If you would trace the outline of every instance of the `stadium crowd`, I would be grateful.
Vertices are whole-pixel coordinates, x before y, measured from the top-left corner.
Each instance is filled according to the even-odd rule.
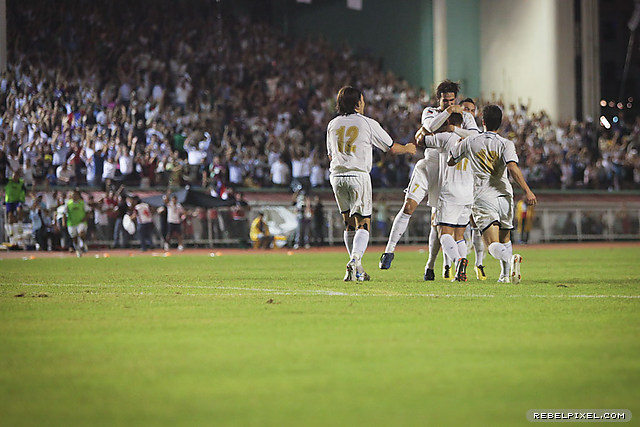
[[[146,186],[187,184],[209,186],[214,194],[224,194],[227,187],[287,187],[294,179],[307,179],[315,187],[327,185],[325,125],[334,114],[334,91],[347,80],[364,89],[370,116],[377,118],[397,142],[406,143],[412,139],[423,108],[430,103],[429,95],[390,72],[385,72],[379,59],[357,53],[345,45],[334,47],[324,39],[293,39],[262,23],[220,15],[208,2],[191,2],[189,9],[170,2],[65,2],[65,7],[52,3],[9,3],[9,65],[0,82],[0,179],[4,182],[16,170],[22,170],[26,185],[66,186],[85,185],[108,188],[114,183]],[[502,132],[516,142],[525,178],[536,188],[630,188],[640,184],[640,120],[627,127],[622,120],[612,132],[602,132],[594,122],[552,123],[544,112],[534,113],[523,106],[507,106]],[[374,187],[405,187],[415,160],[407,156],[389,157],[376,151],[372,173]]]

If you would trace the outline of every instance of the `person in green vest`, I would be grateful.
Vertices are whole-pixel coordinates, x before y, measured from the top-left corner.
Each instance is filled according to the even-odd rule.
[[[25,202],[26,192],[26,187],[24,181],[20,176],[20,171],[15,171],[10,179],[5,186],[5,201],[8,223],[10,224],[14,223],[18,220],[22,221],[23,217],[23,211],[22,207]]]
[[[65,221],[68,232],[73,242],[77,257],[81,257],[83,252],[88,252],[84,240],[87,230],[87,213],[91,208],[85,204],[80,192],[77,188],[73,193],[72,198],[65,203]]]

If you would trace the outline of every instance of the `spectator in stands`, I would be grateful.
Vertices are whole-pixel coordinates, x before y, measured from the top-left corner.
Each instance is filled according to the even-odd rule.
[[[74,169],[70,168],[66,160],[56,169],[56,180],[58,185],[69,186],[75,185],[76,181],[75,178],[75,174]]]
[[[347,47],[334,49],[326,39],[293,40],[266,24],[227,16],[217,21],[197,7],[183,8],[176,14],[172,3],[143,0],[133,3],[116,0],[89,4],[66,1],[44,4],[7,3],[9,52],[10,62],[4,79],[5,91],[0,94],[3,122],[0,132],[0,185],[29,157],[40,177],[55,186],[55,170],[68,160],[78,182],[84,183],[83,163],[89,179],[93,175],[104,182],[114,179],[118,162],[123,176],[136,175],[136,162],[148,155],[158,160],[156,171],[172,185],[181,185],[183,177],[183,155],[183,145],[192,132],[209,133],[211,142],[202,165],[208,176],[201,181],[202,186],[226,187],[228,162],[236,162],[243,166],[264,154],[270,172],[261,176],[254,164],[248,174],[245,168],[242,181],[252,185],[271,185],[270,176],[282,186],[290,184],[280,171],[272,173],[277,156],[297,178],[297,154],[300,149],[325,159],[324,129],[333,112],[333,92],[351,75],[360,78],[367,99],[371,99],[371,115],[383,124],[395,140],[404,141],[429,99],[423,90],[413,88],[392,73],[383,71],[377,58],[356,54]],[[502,132],[516,142],[524,174],[541,186],[575,188],[587,184],[595,188],[633,188],[640,141],[640,123],[621,120],[614,132],[603,132],[592,122],[552,123],[544,112],[532,112],[528,106],[506,106]],[[372,178],[379,186],[404,186],[408,160],[405,155],[392,162],[386,154],[375,151]],[[322,164],[312,163],[313,182],[319,187]],[[211,158],[221,159],[214,169],[225,172],[211,180]],[[348,55],[349,71],[334,72]],[[570,158],[573,180],[561,163]],[[121,157],[120,144],[135,153]],[[102,152],[104,168],[101,174],[97,153]],[[163,16],[162,30],[154,23]]]

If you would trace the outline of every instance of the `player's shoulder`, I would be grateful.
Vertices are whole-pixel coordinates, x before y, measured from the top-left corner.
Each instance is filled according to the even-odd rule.
[[[429,107],[425,107],[423,111],[423,115],[436,115],[440,113],[441,111],[439,107],[435,107],[427,106]]]

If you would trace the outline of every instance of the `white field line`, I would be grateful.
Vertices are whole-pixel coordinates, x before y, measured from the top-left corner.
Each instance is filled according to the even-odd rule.
[[[604,298],[627,299],[640,299],[640,295],[587,295],[583,294],[571,295],[551,295],[529,294],[507,295],[481,294],[447,294],[425,293],[369,293],[343,292],[328,290],[306,289],[298,289],[294,290],[288,289],[252,288],[205,285],[137,285],[133,286],[106,284],[30,284],[26,283],[22,286],[55,287],[81,287],[104,288],[156,288],[160,287],[182,289],[210,289],[240,291],[246,291],[239,293],[215,293],[211,294],[201,293],[183,293],[179,295],[196,296],[249,296],[261,293],[272,295],[308,295],[362,297],[416,297],[439,298],[493,298],[497,297],[518,298]],[[127,293],[133,295],[152,295],[159,296],[176,294],[141,293]],[[124,295],[125,293],[112,293],[116,295]],[[94,292],[102,294],[108,294],[103,292]]]

